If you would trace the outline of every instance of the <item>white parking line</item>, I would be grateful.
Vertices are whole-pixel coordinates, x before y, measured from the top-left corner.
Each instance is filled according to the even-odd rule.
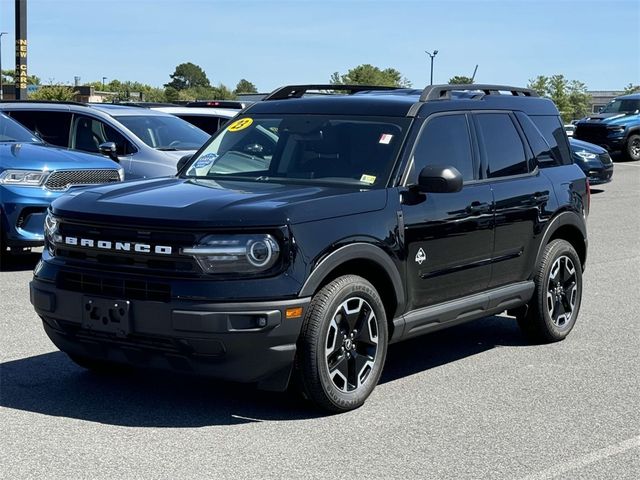
[[[555,465],[545,470],[521,478],[520,480],[545,480],[554,478],[572,470],[575,470],[609,457],[620,454],[634,448],[640,448],[640,435],[614,445],[612,445],[569,461]]]

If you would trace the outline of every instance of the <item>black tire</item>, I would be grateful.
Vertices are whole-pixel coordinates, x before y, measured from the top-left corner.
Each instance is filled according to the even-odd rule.
[[[536,271],[534,295],[526,308],[517,316],[518,322],[525,336],[533,343],[548,343],[563,340],[570,332],[574,326],[580,309],[583,283],[582,278],[582,267],[580,259],[572,245],[564,240],[553,240],[546,246]]]
[[[333,280],[314,295],[304,321],[298,344],[296,363],[297,383],[306,397],[322,409],[334,412],[344,412],[360,407],[370,395],[378,382],[385,362],[388,338],[388,329],[384,306],[375,288],[366,280],[356,275],[346,275]]]
[[[629,160],[636,161],[640,160],[640,134],[633,134],[629,136],[625,145],[624,152]]]
[[[67,354],[70,359],[77,365],[94,373],[104,375],[119,375],[128,373],[132,371],[130,367],[121,364],[109,362],[108,361],[92,359],[87,357],[77,355]]]

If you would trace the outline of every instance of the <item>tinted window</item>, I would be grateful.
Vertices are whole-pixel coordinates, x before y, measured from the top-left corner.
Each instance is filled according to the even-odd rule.
[[[10,116],[30,130],[37,134],[43,140],[51,144],[67,148],[69,147],[69,133],[72,115],[68,112],[64,112],[25,110],[9,111]]]
[[[566,164],[570,163],[570,155],[567,137],[563,125],[558,116],[530,116],[531,119],[541,133],[551,148],[551,152],[556,164]]]
[[[16,121],[0,113],[0,142],[34,143],[41,143],[39,139],[33,135],[33,133],[28,130]]]
[[[89,152],[98,153],[100,144],[107,142],[115,142],[118,155],[125,155],[134,151],[130,143],[126,140],[124,136],[108,125],[103,122],[93,118],[77,114],[74,118],[71,142],[71,148]]]
[[[180,118],[199,128],[207,133],[211,135],[217,131],[220,127],[220,118],[212,116],[184,115],[175,115]]]
[[[522,174],[528,172],[528,166],[523,144],[516,128],[508,114],[497,113],[475,114],[481,153],[487,165],[487,177],[492,178]]]
[[[415,181],[420,171],[427,165],[435,165],[452,166],[458,169],[466,181],[473,180],[475,171],[471,147],[470,135],[465,114],[439,116],[431,119],[424,127],[416,144],[414,152],[414,170],[410,175],[410,180]]]

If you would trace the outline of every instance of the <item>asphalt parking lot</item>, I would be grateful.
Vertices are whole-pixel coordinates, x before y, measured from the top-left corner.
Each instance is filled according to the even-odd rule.
[[[286,478],[575,479],[638,479],[640,475],[640,332],[638,325],[640,266],[640,162],[617,162],[613,182],[594,191],[589,222],[590,247],[583,302],[578,323],[567,340],[554,345],[527,346],[514,321],[506,317],[493,317],[391,346],[382,380],[364,407],[344,415],[322,416],[288,395],[259,392],[241,385],[145,374],[103,378],[81,370],[51,345],[28,301],[28,283],[37,255],[3,264],[0,280],[2,304],[0,362],[0,478]]]

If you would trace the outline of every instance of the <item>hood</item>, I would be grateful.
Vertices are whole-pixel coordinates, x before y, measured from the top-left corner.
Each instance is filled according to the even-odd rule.
[[[50,171],[57,170],[90,169],[119,169],[120,165],[101,155],[95,155],[57,147],[46,144],[14,143],[0,143],[0,169],[19,169],[46,170]]]
[[[601,154],[607,153],[606,149],[594,144],[583,141],[573,138],[569,138],[569,141],[572,153],[584,150],[588,152],[600,155]]]
[[[306,222],[379,210],[385,207],[387,200],[386,189],[364,191],[334,187],[282,184],[249,182],[201,180],[169,177],[90,188],[65,195],[52,204],[54,213],[63,217],[89,220],[99,222],[162,227],[241,227],[276,226]]]
[[[609,114],[601,114],[593,115],[588,117],[577,123],[586,123],[584,122],[593,123],[600,123],[608,125],[618,125],[625,126],[631,123],[640,123],[640,114],[632,113],[613,113]]]

